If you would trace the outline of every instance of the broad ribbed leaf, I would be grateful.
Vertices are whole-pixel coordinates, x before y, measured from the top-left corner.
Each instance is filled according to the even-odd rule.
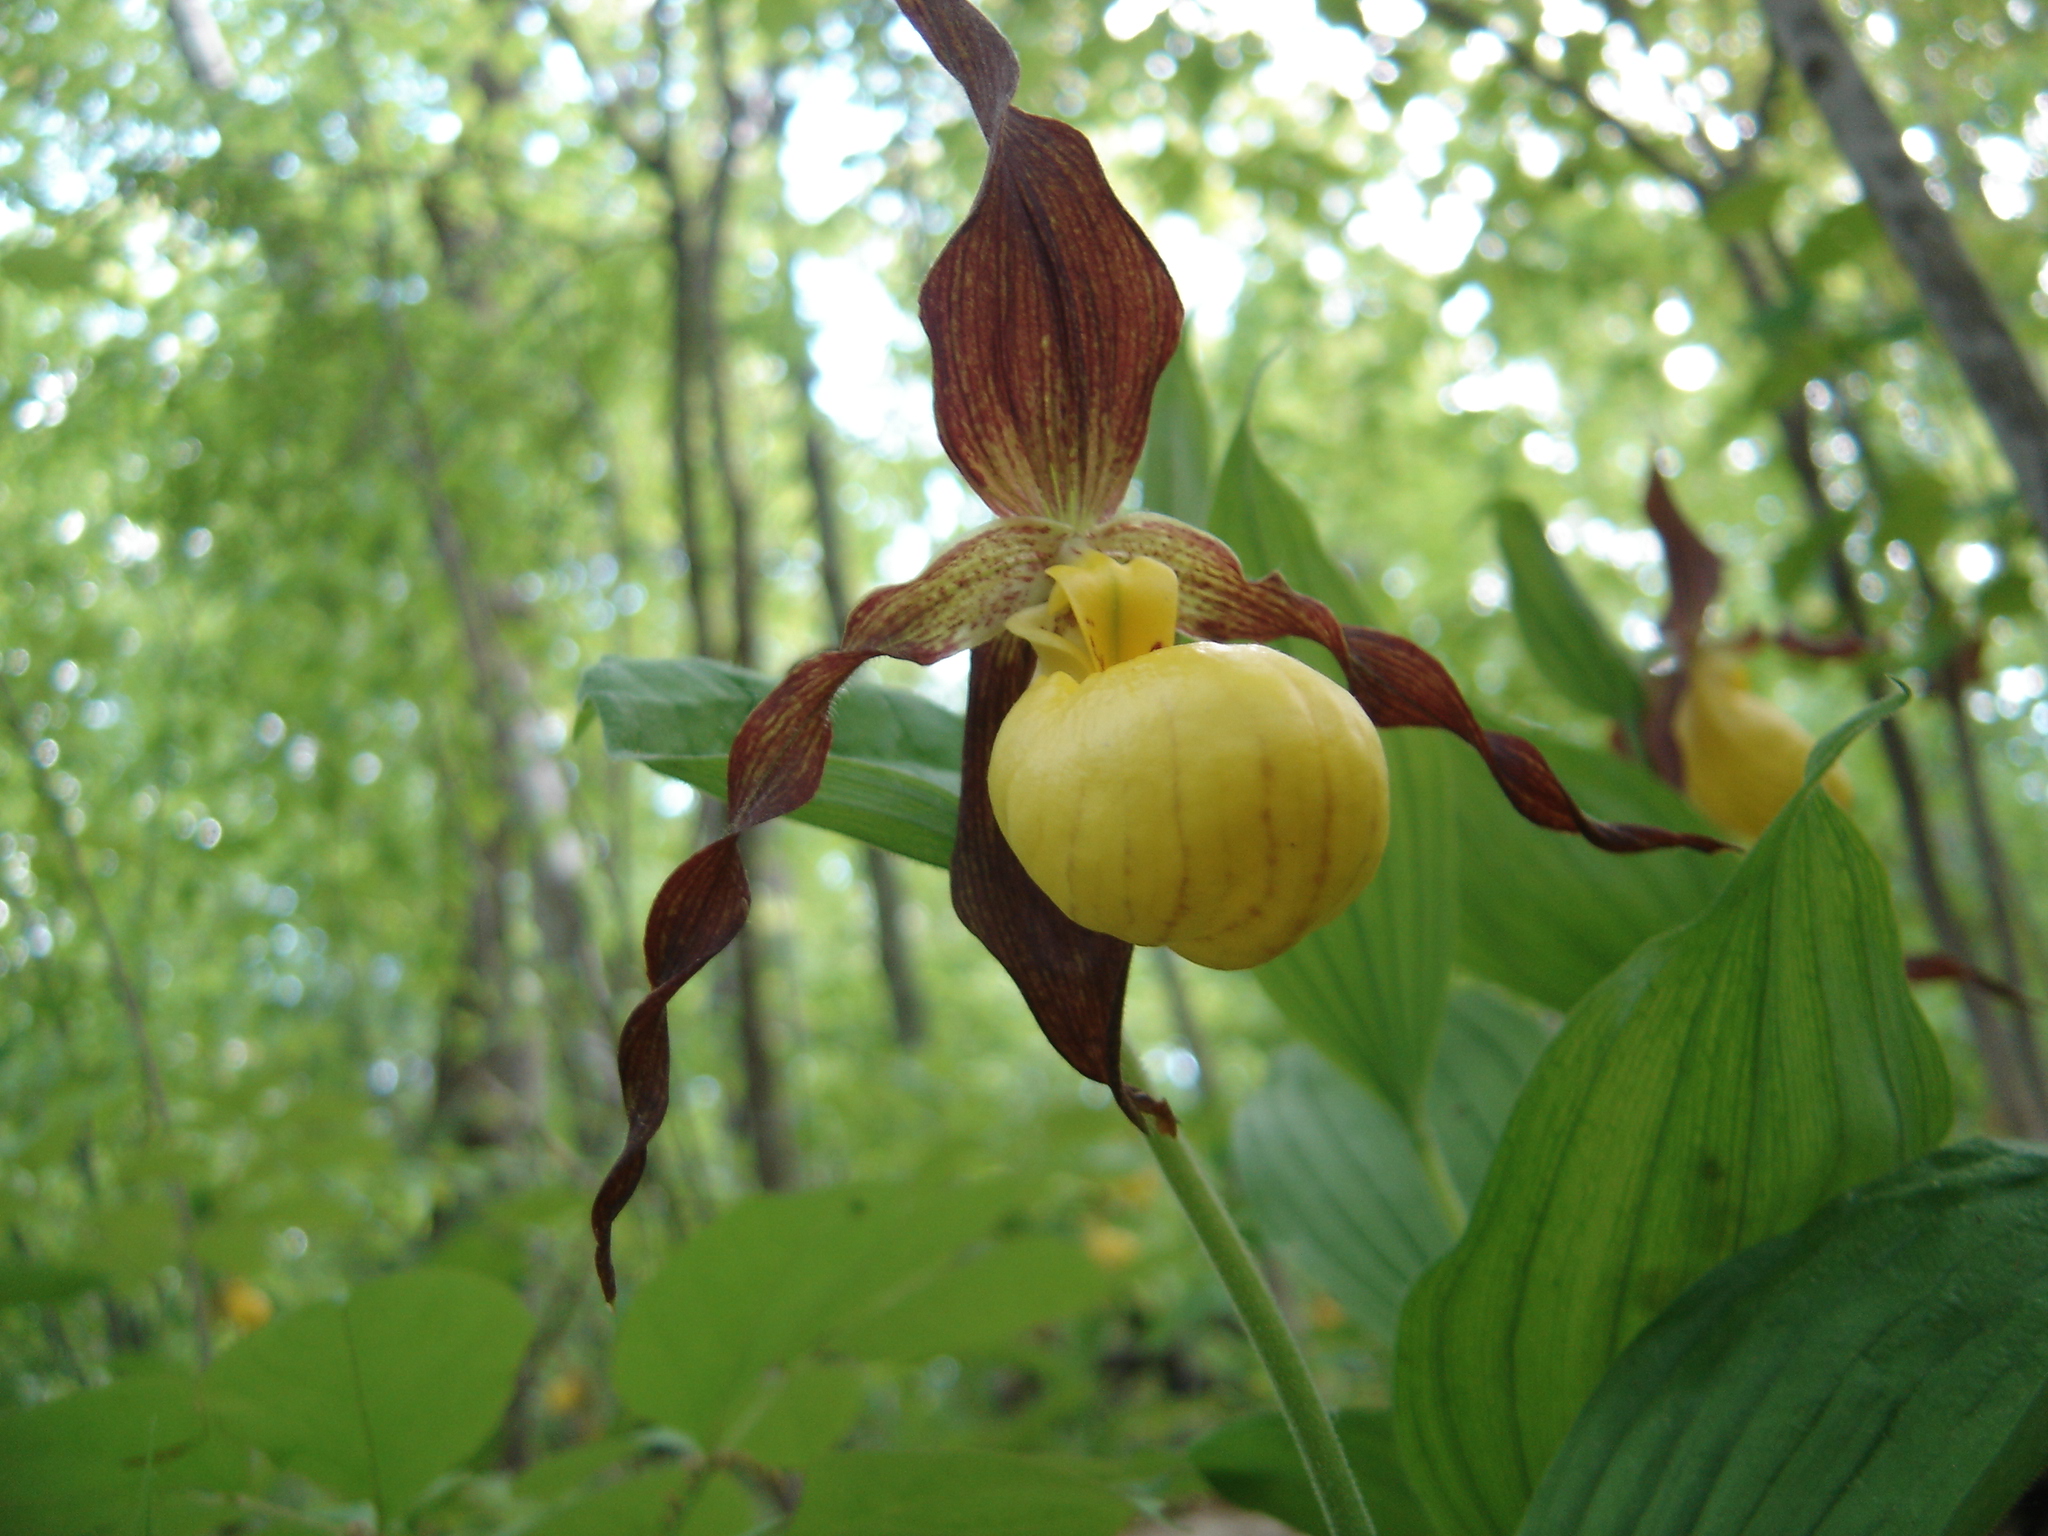
[[[1147,439],[1140,465],[1146,507],[1198,527],[1207,524],[1214,491],[1213,429],[1210,408],[1194,358],[1191,336],[1185,330],[1179,347],[1155,387]]]
[[[1948,1082],[1939,1049],[1907,989],[1885,873],[1852,824],[1815,783],[1852,735],[1901,701],[1871,707],[1815,749],[1807,781],[1713,905],[1692,925],[1654,941],[1578,1004],[1517,1103],[1464,1241],[1413,1288],[1402,1316],[1395,1382],[1404,1464],[1443,1536],[1502,1536],[1515,1528],[1537,1479],[1616,1353],[1693,1280],[1736,1251],[1798,1225],[1842,1189],[1892,1170],[1939,1142],[1950,1121]]]
[[[1483,766],[1466,755],[1453,764],[1458,822],[1460,904],[1459,961],[1466,970],[1550,1007],[1567,1010],[1647,940],[1699,915],[1733,876],[1740,862],[1731,855],[1704,858],[1685,850],[1650,851],[1624,860],[1532,826],[1494,793]],[[1712,829],[1674,790],[1636,763],[1546,738],[1542,750],[1588,813],[1612,821],[1645,823],[1707,834]]]
[[[1572,1429],[1534,1498],[1522,1536],[1621,1531],[1643,1536],[1982,1536],[2048,1462],[2048,1154],[1977,1140],[1942,1150],[1832,1203],[1799,1230],[1741,1253],[1698,1281],[1621,1355]]]
[[[1385,1104],[1302,1047],[1278,1055],[1268,1080],[1239,1110],[1234,1123],[1234,1157],[1250,1211],[1266,1237],[1284,1246],[1367,1334],[1391,1344],[1402,1299],[1419,1273],[1452,1245],[1453,1234],[1422,1170],[1408,1126]],[[1470,988],[1454,995],[1428,1101],[1429,1122],[1466,1202],[1476,1199],[1490,1158],[1516,1096],[1547,1039],[1540,1024],[1525,1010]]]
[[[1252,973],[1294,1030],[1373,1089],[1404,1121],[1419,1109],[1436,1054],[1457,940],[1457,822],[1452,797],[1456,758],[1471,754],[1441,733],[1398,732],[1382,737],[1390,774],[1391,829],[1387,849],[1374,881],[1339,917]]]
[[[834,707],[832,747],[817,796],[791,816],[943,868],[950,858],[956,822],[963,722],[959,715],[908,690],[856,683],[843,690]],[[605,657],[584,674],[579,699],[599,718],[610,755],[637,761],[721,799],[727,792],[727,754],[742,722],[774,685],[770,677],[704,658],[648,659]]]
[[[1575,705],[1611,719],[1631,723],[1639,719],[1647,702],[1637,670],[1549,544],[1534,510],[1520,499],[1504,498],[1492,506],[1501,553],[1511,582],[1513,612],[1532,661],[1550,684]]]

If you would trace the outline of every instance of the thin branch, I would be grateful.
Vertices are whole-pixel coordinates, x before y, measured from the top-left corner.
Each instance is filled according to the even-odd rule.
[[[1483,18],[1448,0],[1424,0],[1425,9],[1433,19],[1468,33],[1484,31],[1498,41],[1518,69],[1545,88],[1569,96],[1599,122],[1620,134],[1628,147],[1653,170],[1688,187],[1703,208],[1718,187],[1718,175],[1712,180],[1674,164],[1636,128],[1600,104],[1590,93],[1588,83],[1548,68],[1525,43],[1508,38],[1490,28]],[[1707,161],[1718,170],[1718,161]]]
[[[171,1133],[171,1117],[165,1085],[151,1039],[141,995],[67,817],[68,807],[51,782],[52,769],[37,755],[38,742],[4,672],[0,670],[0,706],[22,747],[39,801],[44,805],[65,855],[66,866],[90,924],[100,942],[132,1044],[144,1090],[145,1129],[149,1140],[161,1145]],[[195,1252],[196,1219],[189,1192],[181,1178],[167,1178],[180,1233],[183,1271],[193,1299],[195,1340],[199,1363],[203,1370],[211,1359],[210,1303],[205,1288],[204,1272]]]
[[[1819,0],[1762,0],[1770,24],[1855,174],[1896,255],[1913,279],[1926,312],[1948,348],[2011,469],[2021,499],[2048,543],[2048,400],[1943,209],[1933,199],[1918,168],[1906,154],[1898,132]]]
[[[204,90],[222,92],[232,89],[238,82],[237,70],[208,0],[167,0],[167,10],[177,45],[196,83]]]

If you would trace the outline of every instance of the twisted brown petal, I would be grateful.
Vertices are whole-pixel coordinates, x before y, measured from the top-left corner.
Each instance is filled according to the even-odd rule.
[[[1403,638],[1372,629],[1341,625],[1321,602],[1294,592],[1277,573],[1250,582],[1232,550],[1212,535],[1154,514],[1133,514],[1116,519],[1093,535],[1095,544],[1112,553],[1151,556],[1173,566],[1181,582],[1180,629],[1200,639],[1263,642],[1291,635],[1320,643],[1342,662],[1351,692],[1378,727],[1429,726],[1453,732],[1478,751],[1511,804],[1525,818],[1546,828],[1576,833],[1608,852],[1635,852],[1680,845],[1711,852],[1728,846],[1716,839],[1632,824],[1602,822],[1583,814],[1535,746],[1517,735],[1483,730],[1448,672],[1426,650]]]
[[[1670,594],[1666,615],[1661,623],[1666,641],[1684,658],[1697,643],[1707,609],[1718,594],[1723,563],[1681,514],[1661,474],[1652,468],[1646,488],[1644,504],[1647,517],[1663,543]]]
[[[1653,466],[1645,488],[1644,509],[1663,546],[1670,595],[1661,629],[1677,660],[1677,670],[1649,678],[1649,698],[1642,725],[1644,749],[1651,768],[1668,783],[1683,790],[1685,771],[1674,728],[1675,713],[1684,693],[1693,654],[1699,642],[1707,610],[1719,592],[1723,563],[1682,515],[1661,474]]]
[[[1183,311],[1170,278],[1149,241],[1116,199],[1086,138],[1067,125],[1021,112],[1010,104],[1018,82],[1017,58],[999,32],[966,0],[900,0],[901,10],[926,39],[942,66],[966,89],[990,151],[975,207],[925,279],[919,313],[932,343],[935,409],[942,444],[969,484],[1001,515],[1050,517],[1084,526],[1110,515],[1120,503],[1143,448],[1153,388],[1178,342]]]
[[[1121,1014],[1132,945],[1078,925],[1062,913],[1024,871],[996,823],[986,786],[989,758],[1001,722],[1030,681],[1035,661],[1027,643],[1005,634],[973,651],[964,745],[960,813],[951,870],[954,907],[963,924],[1007,969],[1048,1040],[1077,1072],[1109,1087],[1125,1114],[1144,1129],[1141,1114],[1150,1113],[1169,1135],[1175,1123],[1167,1105],[1129,1086],[1121,1078]]]
[[[647,1146],[666,1117],[669,1067],[666,1004],[683,985],[731,942],[746,919],[751,896],[737,841],[748,830],[806,804],[818,791],[831,743],[830,702],[849,675],[865,661],[880,654],[928,664],[984,638],[1031,598],[1069,530],[1040,521],[1020,520],[986,528],[943,553],[913,581],[869,593],[850,615],[841,648],[799,662],[747,718],[731,748],[728,775],[728,832],[673,871],[649,910],[643,954],[651,991],[634,1010],[620,1036],[618,1060],[628,1126],[625,1146],[599,1191],[592,1212],[598,1273],[608,1301],[616,1294],[609,1231],[644,1176]]]

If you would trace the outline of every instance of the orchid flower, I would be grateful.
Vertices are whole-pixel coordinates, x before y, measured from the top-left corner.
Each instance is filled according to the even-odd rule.
[[[1705,614],[1720,592],[1723,564],[1682,514],[1660,472],[1651,470],[1644,508],[1664,547],[1670,595],[1661,627],[1672,665],[1656,679],[1645,735],[1653,766],[1716,824],[1754,843],[1801,787],[1815,737],[1774,703],[1752,691],[1743,654],[1763,643],[1759,632],[1734,642],[1709,640],[1705,632]],[[1825,645],[1803,639],[1788,628],[1776,638],[1781,647],[1814,655],[1851,655],[1857,643]],[[1822,788],[1845,809],[1854,798],[1845,770],[1838,761],[1823,774]]]
[[[831,740],[830,702],[862,663],[883,655],[925,665],[972,650],[959,817],[951,874],[957,915],[1009,972],[1050,1043],[1078,1073],[1108,1087],[1127,1117],[1173,1132],[1169,1106],[1122,1081],[1120,1015],[1133,942],[1075,921],[1027,873],[1000,827],[990,794],[990,760],[1000,729],[1041,665],[1049,671],[1101,669],[1117,658],[1079,659],[1090,644],[1085,575],[1114,565],[1171,590],[1143,650],[1171,646],[1176,632],[1198,642],[1315,641],[1338,661],[1355,704],[1381,729],[1422,725],[1453,731],[1482,755],[1509,801],[1529,820],[1619,853],[1679,845],[1715,849],[1714,840],[1585,817],[1530,742],[1482,729],[1446,671],[1421,648],[1395,635],[1346,625],[1274,574],[1250,581],[1230,547],[1208,533],[1155,513],[1119,511],[1143,448],[1154,387],[1181,336],[1182,306],[1162,261],[1113,193],[1087,140],[1072,127],[1015,108],[1019,63],[1005,38],[968,0],[898,0],[902,11],[965,91],[989,150],[975,205],[923,283],[919,315],[931,341],[936,421],[945,453],[997,519],[941,554],[915,580],[870,592],[851,612],[838,647],[797,663],[746,720],[729,753],[728,832],[676,868],[653,901],[643,949],[650,991],[626,1022],[617,1051],[629,1134],[592,1208],[598,1271],[608,1299],[615,1294],[608,1233],[644,1173],[649,1143],[666,1114],[670,1070],[666,1003],[740,931],[750,903],[739,838],[817,793]],[[1349,864],[1289,922],[1288,942],[1356,894],[1385,839],[1383,764],[1378,832],[1360,831]],[[1155,561],[1171,583],[1146,576]]]

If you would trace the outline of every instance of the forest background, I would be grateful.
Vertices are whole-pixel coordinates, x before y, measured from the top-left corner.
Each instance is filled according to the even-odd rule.
[[[638,926],[655,884],[715,823],[715,801],[619,756],[578,689],[598,658],[700,656],[769,673],[824,645],[860,590],[907,576],[984,513],[937,450],[915,286],[971,199],[984,157],[962,100],[891,6],[759,0],[664,4],[14,4],[0,18],[0,987],[0,1408],[29,1407],[169,1365],[199,1366],[269,1321],[378,1275],[439,1268],[509,1284],[534,1320],[508,1366],[512,1405],[421,1521],[492,1530],[562,1493],[514,1476],[578,1446],[625,1445],[648,1410],[608,1367],[614,1325],[591,1280],[585,1208],[621,1134],[611,1040],[639,985]],[[1795,638],[1752,659],[1759,688],[1818,733],[1893,673],[1921,697],[1848,759],[1859,826],[1883,857],[1969,1128],[2048,1136],[2029,999],[2048,995],[2040,912],[2048,882],[2048,562],[2004,460],[1830,135],[1749,5],[1450,4],[1011,0],[988,7],[1023,57],[1021,104],[1084,128],[1190,304],[1189,358],[1143,476],[1147,505],[1209,496],[1218,462],[1309,518],[1375,621],[1431,648],[1490,716],[1595,760],[1611,729],[1546,655],[1501,542],[1528,508],[1619,658],[1649,663],[1669,578],[1642,507],[1652,466],[1727,566],[1709,630]],[[942,1351],[887,1350],[817,1395],[832,1443],[1138,1456],[1181,1444],[1261,1401],[1243,1345],[1123,1121],[1050,1053],[1000,971],[952,919],[942,872],[803,825],[763,832],[750,937],[674,1007],[677,1109],[620,1242],[627,1285],[749,1192],[1005,1174],[987,1222],[1033,1248],[976,1303],[1009,1324]],[[2023,349],[2048,343],[2048,25],[2030,2],[1881,6],[1838,0],[1835,14]],[[1258,980],[1140,959],[1127,1020],[1142,1061],[1219,1159],[1293,1036]],[[1284,1242],[1276,1271],[1340,1402],[1373,1402],[1384,1341]],[[1576,994],[1525,984],[1468,920],[1460,963],[1546,1017]],[[883,666],[885,678],[957,709],[966,669]],[[278,1496],[318,1523],[357,1507],[315,1475]],[[1570,905],[1466,848],[1465,883]]]

